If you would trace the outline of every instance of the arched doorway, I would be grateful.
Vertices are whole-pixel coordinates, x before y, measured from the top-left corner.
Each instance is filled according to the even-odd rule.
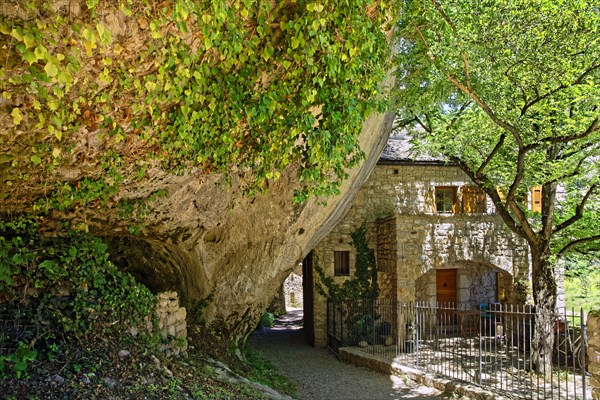
[[[491,264],[464,260],[443,265],[439,268],[433,269],[420,276],[415,282],[415,301],[454,303],[456,306],[467,307],[474,307],[480,304],[499,303],[505,303],[510,302],[511,298],[513,278],[511,274]]]

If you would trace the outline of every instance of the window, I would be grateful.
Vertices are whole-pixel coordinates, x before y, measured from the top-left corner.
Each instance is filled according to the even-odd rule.
[[[350,253],[349,251],[334,251],[334,276],[349,276]]]
[[[484,191],[477,187],[473,186],[464,186],[462,189],[462,213],[486,213],[486,195]]]
[[[452,214],[456,213],[457,209],[456,205],[456,187],[446,186],[445,186],[435,188],[436,212],[439,214]]]
[[[541,214],[542,208],[542,186],[536,186],[532,188],[531,192],[532,200],[531,207],[531,211],[536,212],[540,212]]]

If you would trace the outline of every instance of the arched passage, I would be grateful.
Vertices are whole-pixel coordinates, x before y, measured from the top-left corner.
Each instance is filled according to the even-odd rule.
[[[511,274],[491,264],[466,260],[443,264],[440,268],[431,269],[416,279],[415,284],[415,300],[428,302],[447,301],[447,297],[441,298],[439,280],[442,275],[451,275],[455,270],[455,280],[448,279],[444,294],[454,291],[456,304],[462,307],[474,307],[482,303],[510,302],[512,294],[512,284],[513,278]]]

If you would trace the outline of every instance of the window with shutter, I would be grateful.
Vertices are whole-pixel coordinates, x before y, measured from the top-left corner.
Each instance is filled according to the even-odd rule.
[[[349,276],[350,253],[349,251],[334,251],[334,276]]]
[[[542,186],[536,186],[532,188],[531,193],[531,200],[532,198],[531,207],[531,211],[536,212],[540,212],[541,214],[542,208]]]

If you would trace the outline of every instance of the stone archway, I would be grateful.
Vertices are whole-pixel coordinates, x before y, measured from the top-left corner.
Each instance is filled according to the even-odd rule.
[[[435,269],[431,269],[415,280],[415,301],[436,302],[436,271],[447,269],[457,269],[457,305],[464,307],[473,307],[483,303],[494,303],[498,302],[505,303],[510,302],[512,295],[512,284],[513,278],[511,274],[491,264],[465,260],[457,262],[447,263]]]

